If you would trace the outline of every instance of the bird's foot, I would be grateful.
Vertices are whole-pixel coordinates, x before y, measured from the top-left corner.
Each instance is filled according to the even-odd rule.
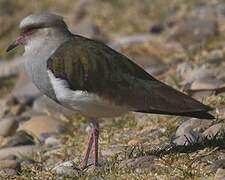
[[[90,164],[86,165],[82,163],[79,165],[79,169],[83,171],[84,170],[88,169],[89,167],[93,165],[94,164]]]
[[[93,163],[86,165],[84,165],[81,163],[78,169],[81,171],[85,171],[89,169],[95,170],[99,167],[101,167],[97,164],[98,165],[94,165]],[[76,170],[77,170],[77,169],[76,168]]]

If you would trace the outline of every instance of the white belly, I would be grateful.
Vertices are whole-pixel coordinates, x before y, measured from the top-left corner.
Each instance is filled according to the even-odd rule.
[[[48,71],[49,76],[54,90],[57,98],[58,99],[60,103],[69,108],[80,113],[85,116],[90,117],[96,118],[107,117],[114,117],[119,116],[128,111],[129,111],[127,107],[122,106],[118,106],[109,102],[109,101],[102,98],[96,95],[91,93],[87,93],[86,91],[79,91],[81,90],[73,91],[67,87],[69,86],[68,85],[66,81],[55,77],[51,71]]]

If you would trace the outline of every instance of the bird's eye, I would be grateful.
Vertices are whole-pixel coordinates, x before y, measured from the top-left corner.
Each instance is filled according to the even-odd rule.
[[[21,33],[22,34],[28,35],[33,33],[39,28],[35,27],[26,27],[28,28],[24,28]]]

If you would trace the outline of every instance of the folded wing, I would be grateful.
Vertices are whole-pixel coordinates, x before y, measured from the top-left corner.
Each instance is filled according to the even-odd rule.
[[[139,112],[165,114],[187,116],[212,119],[214,117],[206,112],[212,109],[211,108],[172,88],[157,80],[151,76],[141,68],[126,57],[103,44],[77,35],[70,40],[61,45],[50,57],[47,62],[47,68],[52,71],[52,72],[56,78],[60,78],[66,80],[72,90],[81,90],[96,94],[106,99],[115,104],[127,106],[131,110]]]

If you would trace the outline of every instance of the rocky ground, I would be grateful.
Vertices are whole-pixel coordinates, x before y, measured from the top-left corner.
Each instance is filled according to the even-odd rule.
[[[156,0],[146,0],[142,1],[134,0],[114,0],[110,1],[102,0],[71,0],[58,1],[49,0],[28,2],[24,0],[11,1],[1,0],[0,5],[0,96],[0,176],[4,179],[93,179],[206,179],[225,179],[225,173],[225,94],[225,60],[225,2],[221,0],[202,1],[198,0]],[[190,95],[202,102],[215,108],[213,112],[216,118],[215,120],[201,120],[190,118],[130,113],[115,119],[103,120],[100,125],[101,130],[100,141],[100,167],[94,171],[92,167],[83,172],[76,171],[74,167],[78,164],[81,158],[83,145],[86,140],[90,127],[84,118],[58,105],[41,94],[28,79],[23,67],[22,48],[7,55],[4,51],[7,46],[18,34],[18,24],[20,19],[30,13],[41,10],[49,10],[63,15],[70,28],[73,32],[97,39],[125,54],[158,79]]]

